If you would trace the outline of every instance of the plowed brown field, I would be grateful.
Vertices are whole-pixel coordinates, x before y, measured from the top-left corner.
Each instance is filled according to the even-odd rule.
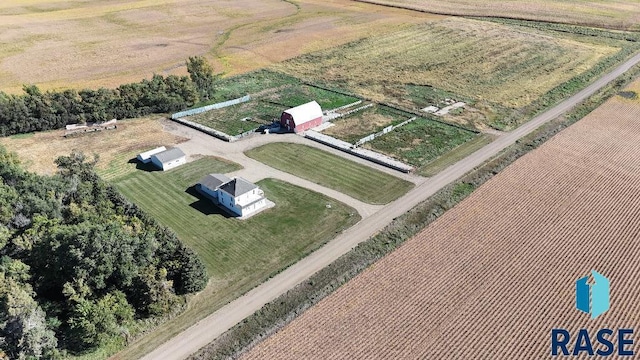
[[[391,359],[406,358],[443,359],[550,359],[550,334],[552,328],[566,328],[575,335],[578,329],[633,328],[640,330],[640,168],[640,103],[617,96],[534,151],[523,157],[475,191],[471,196],[391,254],[378,262],[275,334],[244,355],[243,359]],[[575,309],[574,282],[593,268],[611,280],[611,309],[594,320]]]

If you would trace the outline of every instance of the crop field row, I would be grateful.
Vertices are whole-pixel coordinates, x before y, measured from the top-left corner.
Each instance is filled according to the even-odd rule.
[[[316,183],[336,190],[362,201],[372,204],[386,204],[400,197],[412,188],[413,184],[407,181],[369,167],[317,149],[304,145],[288,143],[271,143],[247,151],[246,155],[270,166]]]
[[[278,70],[314,83],[344,89],[375,101],[394,103],[416,110],[429,104],[426,98],[435,100],[450,96],[468,101],[484,115],[477,120],[477,114],[468,120],[478,126],[491,123],[496,114],[523,107],[535,101],[552,89],[591,68],[604,58],[617,52],[621,44],[614,41],[601,44],[556,32],[552,33],[511,25],[456,18],[414,26],[406,29],[349,43],[342,46],[301,56],[274,66]]]
[[[578,329],[639,328],[640,267],[636,261],[640,250],[640,159],[637,146],[640,141],[640,103],[616,96],[584,118],[512,164],[391,254],[379,261],[243,356],[243,360],[268,358],[289,359],[311,358],[340,359],[346,354],[355,359],[423,358],[550,359],[550,329],[569,328],[575,337]],[[575,282],[593,269],[608,277],[611,283],[611,308],[595,320],[575,309]]]
[[[625,30],[640,30],[640,8],[635,0],[599,0],[586,2],[578,0],[566,0],[562,1],[550,0],[525,1],[521,0],[510,1],[486,0],[440,0],[432,1],[410,0],[365,0],[374,3],[399,6],[436,13],[474,16],[503,17],[584,25]]]

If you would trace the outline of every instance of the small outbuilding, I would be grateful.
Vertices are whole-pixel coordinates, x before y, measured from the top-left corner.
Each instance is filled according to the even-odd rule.
[[[280,123],[281,127],[285,128],[289,131],[292,131],[296,133],[302,132],[318,126],[322,124],[322,110],[319,104],[315,101],[311,101],[311,102],[286,110],[281,114]]]
[[[171,169],[186,163],[186,156],[182,150],[178,148],[172,148],[167,150],[153,154],[151,157],[151,162],[158,168],[164,171]]]
[[[153,155],[167,150],[166,147],[162,146],[154,149],[143,152],[137,155],[137,160],[145,164],[150,162],[151,160],[151,156]]]
[[[262,190],[256,185],[243,178],[239,177],[231,179],[222,174],[209,174],[200,180],[196,186],[196,190],[211,200],[217,205],[222,207],[237,216],[245,218],[258,212],[274,204],[267,200]]]

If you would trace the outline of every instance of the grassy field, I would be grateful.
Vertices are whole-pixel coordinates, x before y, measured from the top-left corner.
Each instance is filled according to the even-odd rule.
[[[319,103],[323,110],[331,110],[358,101],[357,98],[312,86],[299,84],[297,85],[284,87],[264,96],[264,100],[283,105],[286,108],[294,107],[314,100]]]
[[[268,0],[257,2],[249,0],[228,1],[208,0],[197,1],[187,0],[60,1],[40,0],[9,0],[0,2],[0,90],[13,93],[20,92],[23,84],[36,84],[46,89],[57,88],[114,87],[122,83],[139,81],[155,74],[186,74],[185,60],[188,56],[205,55],[219,73],[236,74],[250,71],[309,52],[330,47],[364,37],[373,32],[386,32],[408,23],[417,23],[440,17],[403,10],[379,11],[379,7],[372,5],[355,5],[337,0],[306,0],[299,2]]]
[[[412,122],[382,136],[378,137],[372,141],[364,144],[364,147],[387,154],[418,168],[425,166],[435,159],[445,154],[449,151],[473,139],[478,135],[473,132],[456,127],[423,118],[418,118]]]
[[[510,1],[488,0],[437,0],[433,1],[411,0],[364,0],[371,3],[384,4],[437,13],[471,16],[503,17],[574,24],[581,24],[589,26],[610,28],[624,30],[640,30],[640,7],[637,0],[598,0],[585,2],[580,0],[538,0],[534,1],[514,0]]]
[[[335,48],[301,56],[274,66],[278,70],[301,77],[305,80],[357,93],[376,101],[394,103],[415,110],[428,105],[427,98],[434,100],[450,95],[468,102],[484,116],[480,118],[472,111],[463,113],[460,122],[464,121],[464,113],[470,113],[470,121],[477,127],[492,123],[495,117],[530,104],[543,96],[552,89],[593,67],[604,59],[616,53],[625,42],[605,38],[600,45],[590,36],[564,35],[560,32],[553,32],[519,26],[456,18],[451,19],[414,26],[406,29],[349,43]]]
[[[284,87],[288,85],[297,85],[301,83],[298,78],[279,72],[266,69],[260,69],[243,74],[223,78],[218,81],[216,85],[217,90],[213,99],[208,103],[213,103],[220,102],[248,95],[256,96],[262,93],[267,92],[272,89],[276,89]],[[196,107],[207,104],[201,104],[194,107]]]
[[[278,119],[284,108],[280,106],[258,99],[253,99],[248,102],[210,111],[187,117],[185,119],[207,126],[230,135],[237,135],[250,130],[258,128],[261,125],[271,123],[274,119]]]
[[[413,115],[404,113],[379,105],[374,106],[344,117],[331,121],[335,125],[322,131],[323,133],[353,144],[357,141],[366,136],[380,131],[387,126],[396,124],[409,119]]]
[[[104,177],[108,179],[119,176],[131,170],[131,167],[121,166],[142,151],[148,150],[158,146],[173,146],[186,139],[164,132],[160,117],[153,116],[143,118],[119,121],[117,130],[111,130],[85,134],[81,136],[67,138],[63,137],[65,130],[60,130],[0,138],[0,143],[10,150],[17,153],[27,169],[42,174],[53,174],[57,169],[54,161],[57,157],[70,154],[72,150],[79,150],[90,156],[95,153],[99,155],[97,170]]]
[[[285,143],[272,143],[247,151],[246,155],[273,167],[338,191],[365,202],[373,204],[386,204],[398,198],[413,187],[412,183],[332,154],[305,145]]]
[[[577,329],[620,328],[636,328],[640,326],[637,276],[640,270],[636,261],[640,239],[640,224],[637,220],[640,213],[640,159],[637,146],[640,141],[640,103],[616,96],[577,122],[499,172],[487,172],[490,179],[465,199],[421,231],[284,327],[243,355],[240,359],[305,359],[321,353],[324,359],[341,359],[347,352],[350,359],[545,359],[551,359],[549,336],[551,328],[567,328],[576,337]],[[611,308],[595,320],[575,308],[576,280],[588,275],[593,268],[611,281]],[[389,230],[388,242],[392,242],[413,226],[409,225]],[[568,349],[579,349],[579,345],[570,343]],[[376,247],[363,247],[374,254]],[[424,210],[418,216],[436,213]],[[389,246],[381,241],[378,250]],[[584,352],[578,358],[590,358]],[[526,146],[516,151],[527,152]],[[533,140],[528,146],[538,146]]]
[[[359,221],[360,217],[354,209],[325,196],[278,180],[268,179],[257,182],[267,197],[277,205],[245,221],[227,217],[208,201],[194,195],[193,186],[205,174],[216,172],[224,173],[238,169],[237,165],[210,158],[204,158],[165,172],[148,172],[139,170],[112,181],[124,195],[154,217],[177,233],[180,239],[194,249],[206,264],[211,277],[208,287],[190,300],[187,311],[156,329],[152,335],[144,337],[131,348],[126,350],[122,356],[126,357],[149,346],[154,347],[175,333],[187,327],[260,283],[274,273],[291,264],[333,238],[335,234]]]
[[[487,134],[483,134],[469,140],[458,146],[420,167],[417,172],[421,175],[429,177],[436,175],[443,170],[459,161],[493,141],[494,136]]]

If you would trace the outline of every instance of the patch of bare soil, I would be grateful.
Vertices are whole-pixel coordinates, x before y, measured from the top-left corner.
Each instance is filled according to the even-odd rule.
[[[57,168],[53,160],[60,156],[67,155],[74,150],[83,151],[86,155],[99,154],[99,160],[96,166],[100,169],[106,169],[115,158],[125,161],[129,160],[122,158],[124,154],[135,156],[135,153],[158,146],[171,146],[185,140],[164,131],[158,117],[147,117],[147,118],[119,121],[115,130],[108,130],[66,138],[63,136],[66,130],[60,130],[37,133],[32,136],[25,137],[21,136],[0,138],[0,143],[8,149],[17,153],[21,161],[25,164],[27,169],[42,174],[53,174]]]

